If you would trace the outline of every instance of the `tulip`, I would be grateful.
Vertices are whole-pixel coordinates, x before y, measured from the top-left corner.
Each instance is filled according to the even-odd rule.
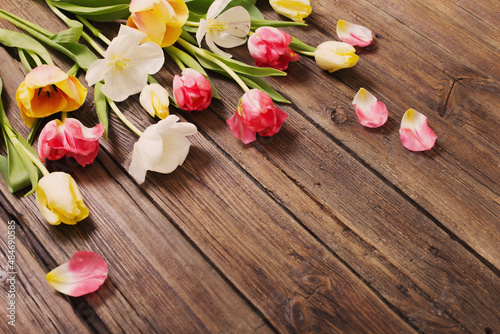
[[[40,65],[27,74],[24,81],[19,86],[16,93],[16,100],[21,112],[21,115],[26,125],[30,128],[34,123],[36,118],[43,118],[58,112],[65,111],[72,111],[78,109],[84,102],[86,97],[87,91],[81,84],[76,77],[65,73],[57,67],[52,65]]]
[[[244,7],[240,6],[235,6],[220,14],[231,0],[215,0],[209,8],[206,15],[206,19],[200,19],[199,26],[196,33],[197,42],[201,47],[201,42],[204,36],[211,51],[219,55],[231,58],[232,55],[219,49],[217,45],[227,48],[232,48],[244,44],[247,39],[247,35],[250,29],[250,15]]]
[[[386,122],[388,118],[388,111],[386,106],[383,102],[377,101],[376,97],[365,89],[361,88],[355,96],[352,102],[355,108],[356,114],[358,117],[360,124],[367,127],[374,128],[382,126]]]
[[[340,69],[353,67],[357,63],[359,56],[355,54],[355,50],[353,46],[349,44],[341,42],[332,41],[328,41],[323,43],[318,46],[314,53],[315,59],[319,67],[324,70],[327,70],[331,73],[335,71]]]
[[[62,293],[74,297],[78,297],[95,291],[103,284],[107,277],[108,273],[108,267],[106,262],[96,253],[88,251],[79,251],[73,255],[69,261],[61,265],[46,274],[46,280],[53,288]]]
[[[229,119],[226,122],[233,134],[245,144],[255,141],[257,133],[262,136],[271,136],[277,133],[288,116],[286,113],[274,106],[271,98],[265,93],[257,89],[251,89],[245,93],[240,100],[235,114]]]
[[[172,172],[183,163],[186,158],[189,151],[190,143],[186,136],[196,134],[197,130],[195,125],[186,122],[178,123],[179,117],[170,114],[168,117],[149,127],[143,132],[139,139],[134,145],[131,163],[129,167],[129,174],[133,176],[139,184],[143,183],[148,170],[166,174]]]
[[[58,160],[65,156],[74,158],[80,165],[84,166],[93,162],[98,153],[99,147],[99,138],[104,132],[104,126],[99,124],[92,128],[85,127],[81,122],[76,119],[71,118],[67,118],[62,122],[58,120],[53,120],[47,123],[40,133],[38,143],[38,154],[43,163],[45,159],[54,160]]]
[[[139,100],[144,109],[153,117],[157,116],[161,119],[166,118],[169,114],[169,95],[166,89],[160,85],[155,83],[149,84],[151,85],[146,85],[139,96]]]
[[[297,22],[304,22],[304,18],[310,15],[312,9],[310,4],[310,0],[270,0],[269,2],[274,10],[278,13],[293,20]]]
[[[336,28],[337,34],[340,40],[351,45],[363,47],[367,46],[371,43],[373,38],[371,30],[363,26],[351,23],[343,20],[339,20]]]
[[[91,64],[85,77],[89,86],[91,86],[104,79],[104,84],[101,88],[102,93],[111,100],[119,102],[125,100],[129,96],[141,92],[143,88],[147,85],[148,74],[153,74],[159,71],[164,63],[164,54],[162,49],[157,44],[150,42],[141,43],[146,36],[144,33],[121,24],[118,36],[114,38],[106,51],[104,55],[104,59],[100,59]]]
[[[411,151],[420,151],[429,150],[434,146],[437,136],[431,128],[427,124],[427,117],[413,109],[409,109],[404,113],[401,123],[399,132],[401,141],[404,147]]]
[[[189,111],[197,110],[200,111],[205,109],[210,105],[212,96],[212,89],[209,81],[205,76],[193,69],[189,68],[185,68],[182,73],[182,77],[175,75],[173,82],[173,92],[176,102],[180,108]]]
[[[139,30],[147,35],[147,40],[155,43],[162,47],[172,46],[182,33],[182,27],[185,23],[189,15],[188,9],[183,0],[132,0],[129,7],[131,14],[127,21],[126,25]]]
[[[89,213],[88,209],[85,205],[82,197],[75,181],[69,174],[62,172],[54,172],[44,176],[39,180],[38,185],[35,191],[37,205],[42,215],[49,224],[58,226],[61,222],[66,224],[73,225],[87,217]]]
[[[286,70],[290,61],[297,61],[299,58],[298,54],[291,50],[289,46],[292,40],[292,36],[274,27],[260,27],[250,37],[248,41],[248,46],[250,53],[256,62],[256,66],[269,67],[281,70]]]

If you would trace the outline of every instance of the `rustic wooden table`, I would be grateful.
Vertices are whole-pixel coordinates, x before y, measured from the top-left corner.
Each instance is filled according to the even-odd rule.
[[[313,11],[306,27],[284,29],[312,46],[336,38],[335,25],[340,18],[366,26],[374,32],[374,41],[369,48],[359,49],[360,62],[353,68],[331,73],[319,69],[312,58],[303,57],[287,69],[288,76],[265,79],[293,103],[278,106],[290,115],[279,134],[244,145],[234,137],[224,121],[232,115],[242,92],[234,83],[214,74],[213,78],[223,98],[213,102],[207,111],[187,113],[172,108],[171,112],[196,125],[200,133],[190,137],[193,145],[184,165],[171,174],[148,173],[145,184],[138,186],[127,173],[132,147],[137,138],[112,115],[108,141],[101,140],[101,150],[94,164],[71,171],[92,214],[76,226],[49,226],[40,215],[33,196],[10,192],[0,180],[2,270],[7,265],[7,221],[16,220],[16,327],[9,326],[5,313],[8,303],[6,283],[0,294],[0,327],[4,332],[43,333],[169,332],[174,333],[394,333],[500,333],[500,144],[498,132],[500,121],[500,1],[402,0],[312,0]],[[45,282],[45,273],[65,262],[78,250],[90,250],[100,254],[109,264],[109,278],[97,292],[76,299],[62,295]],[[402,146],[398,132],[401,116],[410,107],[423,113],[438,136],[434,149],[422,153],[410,152]],[[24,136],[28,135],[15,102],[15,91],[26,75],[13,49],[0,48],[0,74],[4,83],[3,101],[13,126]],[[351,101],[359,88],[365,87],[388,105],[389,121],[379,129],[366,129],[358,123]],[[41,0],[2,0],[0,7],[55,32],[65,27]],[[156,121],[141,109],[136,95],[119,106],[141,130]],[[88,125],[96,124],[91,88],[85,105],[73,115]],[[156,78],[170,90],[173,76],[180,71],[169,61]],[[238,60],[253,63],[245,46],[232,50]],[[282,19],[263,1],[257,3],[268,19]],[[98,25],[110,38],[117,34],[118,23]],[[53,54],[59,66],[67,70],[72,64],[61,54]],[[0,19],[0,28],[18,30],[9,23]]]

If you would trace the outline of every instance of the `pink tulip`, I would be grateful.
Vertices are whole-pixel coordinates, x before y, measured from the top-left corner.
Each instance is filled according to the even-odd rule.
[[[297,61],[299,58],[298,54],[291,50],[289,47],[293,37],[274,27],[260,27],[249,37],[248,46],[250,53],[256,62],[256,66],[274,68],[280,70],[287,70],[289,61]]]
[[[413,109],[409,109],[403,116],[399,132],[402,143],[404,147],[411,151],[420,151],[429,150],[434,146],[437,136],[431,128],[427,124],[427,117]]]
[[[104,133],[104,126],[99,124],[92,128],[87,128],[78,120],[71,118],[67,118],[62,122],[58,120],[53,120],[47,123],[40,133],[38,145],[38,155],[43,162],[45,159],[54,160],[58,160],[65,156],[75,158],[78,163],[83,166],[92,163],[98,154],[99,146],[99,137]]]
[[[182,77],[175,75],[173,82],[173,91],[176,102],[180,108],[189,111],[197,110],[200,111],[205,109],[210,105],[212,96],[212,89],[209,81],[202,74],[191,68],[185,68],[182,73]]]
[[[288,116],[286,113],[274,106],[271,98],[265,93],[257,89],[253,89],[246,92],[240,100],[237,109],[232,117],[226,121],[235,137],[239,139],[244,143],[247,144],[255,140],[257,133],[262,136],[271,136],[277,133]]]

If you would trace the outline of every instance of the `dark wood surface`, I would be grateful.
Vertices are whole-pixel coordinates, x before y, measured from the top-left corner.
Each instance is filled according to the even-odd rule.
[[[94,164],[71,171],[92,214],[76,226],[50,226],[43,221],[32,196],[10,193],[2,180],[0,187],[0,248],[7,259],[7,221],[17,222],[17,319],[15,328],[8,325],[4,312],[8,304],[6,284],[0,295],[0,329],[5,332],[86,333],[153,332],[196,333],[500,333],[500,144],[498,132],[500,121],[500,1],[405,0],[401,1],[363,0],[312,0],[313,11],[305,27],[284,30],[311,45],[336,39],[335,26],[339,18],[369,27],[375,34],[373,45],[357,51],[361,59],[355,67],[330,74],[318,68],[312,58],[303,57],[287,69],[288,76],[265,79],[293,103],[278,106],[290,115],[279,134],[244,145],[234,138],[224,121],[232,115],[242,92],[234,83],[216,75],[212,76],[222,96],[205,111],[188,113],[172,108],[171,112],[198,126],[199,133],[190,138],[193,144],[185,164],[169,175],[149,173],[145,183],[138,186],[126,172],[135,137],[112,115],[108,142],[101,139],[101,150]],[[78,250],[97,251],[109,264],[109,278],[97,292],[76,299],[54,291],[45,281],[45,273],[65,262]],[[433,150],[417,153],[402,147],[398,132],[401,117],[409,107],[424,113],[438,138]],[[26,137],[28,130],[21,121],[14,94],[26,73],[12,50],[0,48],[0,74],[4,83],[3,101],[13,126]],[[359,87],[365,87],[388,105],[389,121],[379,129],[365,129],[358,122],[351,102]],[[65,28],[42,1],[2,0],[1,8],[56,32]],[[156,121],[141,109],[137,95],[118,105],[141,130]],[[89,126],[96,123],[91,88],[84,107],[72,114]],[[170,90],[173,76],[180,71],[168,60],[156,79]],[[245,46],[232,50],[238,60],[253,63]],[[257,2],[267,19],[282,19],[264,2]],[[117,34],[118,23],[98,25],[110,38]],[[59,54],[52,54],[61,68],[68,69],[72,64]],[[0,20],[0,28],[16,30],[10,23]]]

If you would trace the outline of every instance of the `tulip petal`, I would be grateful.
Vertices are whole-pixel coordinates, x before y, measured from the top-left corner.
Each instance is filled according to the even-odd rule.
[[[411,151],[420,151],[429,150],[434,146],[437,136],[431,128],[427,124],[427,117],[413,109],[409,109],[403,116],[399,132],[402,143],[404,147]]]
[[[367,46],[371,43],[373,38],[371,30],[363,26],[351,23],[341,19],[338,21],[336,31],[337,29],[337,34],[340,40],[351,45],[363,47]]]
[[[251,130],[244,124],[241,121],[235,112],[235,114],[229,119],[225,121],[228,125],[231,131],[236,138],[241,140],[244,144],[248,144],[256,140],[256,132]]]
[[[90,65],[85,76],[88,85],[91,86],[104,79],[104,78],[106,74],[113,66],[112,62],[111,62],[106,59],[99,59]]]
[[[135,68],[139,71],[149,74],[153,74],[159,71],[162,67],[165,61],[163,50],[154,43],[150,42],[147,42],[142,44],[136,48],[130,51],[127,55],[131,61],[130,66]]]
[[[160,85],[153,82],[152,84],[145,86],[141,92],[139,98],[140,103],[147,112],[153,117],[157,116],[161,119],[166,118],[169,114],[169,95],[166,89]]]
[[[207,19],[212,19],[214,18],[222,12],[231,1],[232,0],[215,0],[211,5],[208,10],[206,15]]]
[[[62,293],[74,297],[78,297],[95,291],[103,284],[107,277],[108,273],[107,263],[96,253],[87,251],[79,251],[73,255],[69,262],[65,263],[46,274],[46,280],[53,288]]]
[[[67,79],[68,75],[58,68],[58,67],[50,65],[40,65],[35,68],[30,72],[26,76],[25,81],[26,85],[30,88],[38,88],[43,87],[63,81]]]
[[[376,97],[365,89],[361,88],[355,96],[352,102],[355,108],[356,114],[360,123],[364,126],[372,128],[380,127],[387,121],[388,117],[388,112],[387,108],[383,102],[377,101]]]

